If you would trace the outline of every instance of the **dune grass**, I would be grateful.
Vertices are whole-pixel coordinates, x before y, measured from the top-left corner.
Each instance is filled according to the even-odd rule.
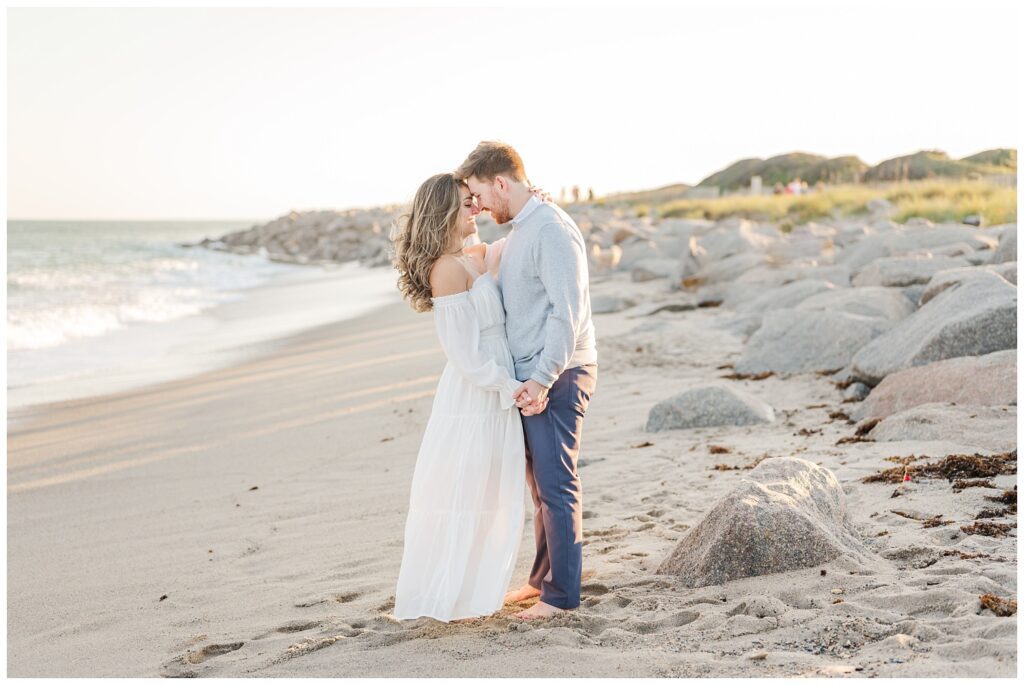
[[[897,210],[893,217],[899,223],[913,217],[923,217],[936,222],[961,222],[967,215],[978,214],[983,216],[987,224],[992,225],[1016,221],[1017,188],[998,185],[983,181],[923,181],[892,188],[886,192],[885,198],[896,205]]]
[[[880,185],[837,185],[804,195],[734,195],[716,198],[675,200],[658,206],[658,214],[663,217],[702,218],[714,220],[735,216],[794,225],[835,215],[847,215],[867,212],[867,203],[874,198],[886,199],[894,205],[892,218],[900,223],[917,216],[937,222],[960,222],[969,215],[981,214],[987,226],[1016,221],[1016,188],[981,180],[926,180]]]

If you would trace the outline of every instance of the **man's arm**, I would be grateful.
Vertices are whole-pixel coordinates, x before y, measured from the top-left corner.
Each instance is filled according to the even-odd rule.
[[[584,303],[585,274],[586,256],[580,246],[573,240],[568,228],[558,223],[551,223],[541,227],[537,240],[534,245],[534,259],[539,277],[553,308],[545,324],[545,341],[536,368],[530,378],[546,388],[550,388],[568,364],[575,350],[577,332]]]

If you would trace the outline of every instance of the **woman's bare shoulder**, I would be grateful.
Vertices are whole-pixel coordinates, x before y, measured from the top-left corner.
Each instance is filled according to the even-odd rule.
[[[468,275],[464,267],[453,255],[442,255],[431,268],[429,279],[433,298],[461,293],[469,289]]]

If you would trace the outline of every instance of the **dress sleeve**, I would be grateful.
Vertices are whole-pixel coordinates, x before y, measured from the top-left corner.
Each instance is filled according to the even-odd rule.
[[[479,351],[480,337],[479,325],[476,313],[467,291],[453,295],[434,298],[433,303],[434,320],[439,340],[449,362],[468,382],[483,389],[497,391],[500,396],[500,402],[503,409],[509,409],[515,405],[513,394],[521,384],[511,375],[507,369],[492,359],[484,359]]]

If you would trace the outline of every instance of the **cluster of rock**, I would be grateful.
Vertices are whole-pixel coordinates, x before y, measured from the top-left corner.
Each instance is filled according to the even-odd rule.
[[[702,220],[664,220],[659,222],[591,212],[577,219],[589,240],[591,267],[594,274],[624,272],[634,281],[661,281],[691,306],[720,306],[734,311],[721,324],[746,338],[743,354],[734,367],[738,374],[827,373],[849,390],[848,397],[861,399],[892,374],[946,360],[961,359],[960,390],[973,388],[977,396],[994,373],[1011,374],[1002,387],[1011,386],[1017,370],[1011,356],[999,357],[998,372],[970,376],[968,359],[1016,348],[1016,223],[986,228],[913,220],[901,225],[885,218],[886,206],[877,206],[874,218],[843,218],[826,224],[809,223],[784,234],[772,224],[736,219],[714,222]],[[633,303],[612,294],[599,300],[597,311],[618,311]],[[957,401],[929,390],[920,392],[921,401]],[[990,395],[987,404],[1008,399],[1006,391]],[[892,383],[881,391],[891,393]]]
[[[300,264],[329,264],[357,261],[366,266],[384,266],[390,264],[391,245],[389,235],[402,210],[399,206],[367,209],[356,209],[344,211],[322,211],[292,212],[268,223],[225,235],[217,239],[205,239],[188,247],[196,246],[242,254],[258,254],[272,261]]]
[[[745,348],[733,368],[737,375],[816,373],[831,376],[847,400],[862,400],[853,411],[855,419],[875,422],[866,439],[941,441],[976,450],[1006,451],[1016,449],[1016,224],[985,228],[913,220],[901,225],[888,220],[885,203],[875,203],[874,216],[805,224],[785,234],[773,225],[734,218],[724,221],[635,219],[592,210],[576,218],[588,238],[592,275],[622,274],[636,282],[662,283],[663,299],[673,299],[677,309],[716,306],[724,310],[718,324],[742,336]],[[846,517],[842,490],[829,470],[796,458],[765,459],[705,515],[658,569],[693,587],[817,565],[839,558],[873,564]],[[775,420],[772,406],[729,383],[699,384],[652,406],[645,429],[656,431],[718,426],[750,426]],[[620,311],[637,305],[624,295],[608,294],[594,300],[594,313]]]

